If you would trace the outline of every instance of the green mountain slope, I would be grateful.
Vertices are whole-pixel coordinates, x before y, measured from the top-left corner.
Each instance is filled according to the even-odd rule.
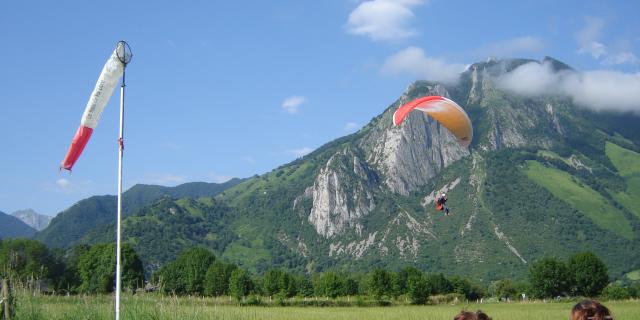
[[[526,162],[526,174],[528,178],[542,186],[554,195],[555,197],[564,201],[581,213],[583,213],[588,217],[597,225],[627,239],[633,239],[633,233],[630,223],[625,217],[623,213],[611,204],[600,194],[587,185],[583,185],[568,173],[558,169],[550,167],[546,167],[539,162],[532,160]]]
[[[425,81],[414,82],[396,102],[356,133],[330,142],[302,158],[231,187],[212,199],[165,199],[126,218],[124,235],[134,246],[151,271],[174,257],[176,252],[192,246],[205,246],[215,251],[217,255],[258,272],[277,266],[299,271],[340,270],[369,270],[376,267],[396,268],[411,265],[430,271],[464,275],[483,280],[524,277],[531,262],[547,255],[565,256],[588,249],[603,257],[613,276],[619,276],[640,268],[640,217],[637,213],[638,187],[637,153],[640,149],[640,130],[635,129],[640,118],[635,115],[620,116],[590,112],[574,105],[570,99],[555,95],[525,97],[503,90],[495,79],[525,63],[550,63],[555,71],[574,72],[571,68],[550,57],[542,62],[520,59],[490,61],[471,65],[457,84],[448,85]],[[474,139],[470,149],[462,148],[448,131],[419,112],[413,112],[401,127],[391,125],[392,114],[399,105],[416,97],[435,94],[449,96],[468,112],[474,125]],[[113,226],[104,226],[82,236],[82,242],[95,242],[113,239]],[[446,216],[434,209],[434,194],[447,191],[452,215]]]
[[[36,239],[43,242],[52,247],[67,247],[74,244],[87,233],[97,227],[103,227],[115,223],[117,208],[117,197],[109,195],[96,196],[80,201],[68,209],[60,213],[50,222],[49,226],[35,235]],[[191,197],[214,196],[235,185],[243,180],[233,179],[221,184],[199,182],[187,183],[174,187],[168,187],[152,185],[136,185],[123,193],[123,216],[126,217],[142,207],[152,204],[163,197]]]
[[[625,189],[618,191],[611,191],[616,201],[623,205],[628,210],[640,218],[640,153],[629,150],[607,141],[606,148],[606,153],[612,163],[615,167],[619,174],[624,179],[625,185]]]
[[[10,215],[0,212],[0,239],[17,238],[31,238],[37,231],[23,222],[19,219]]]

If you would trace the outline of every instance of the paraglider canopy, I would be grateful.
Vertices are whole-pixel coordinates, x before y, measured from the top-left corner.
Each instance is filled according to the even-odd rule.
[[[472,141],[473,135],[473,128],[469,117],[465,111],[457,104],[451,100],[441,96],[426,96],[411,101],[399,107],[393,114],[393,124],[399,126],[412,110],[419,110],[427,114],[449,130],[458,140],[461,145],[468,147]]]

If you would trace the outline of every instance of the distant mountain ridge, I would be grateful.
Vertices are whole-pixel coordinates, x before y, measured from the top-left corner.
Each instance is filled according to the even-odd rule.
[[[23,210],[19,210],[10,214],[19,219],[31,227],[39,231],[40,231],[47,227],[53,217],[50,216],[39,214],[32,209],[27,209]]]
[[[67,247],[77,241],[93,228],[114,223],[117,210],[117,197],[112,195],[95,196],[82,200],[58,214],[53,218],[48,227],[36,234],[35,238],[52,247],[59,248]],[[173,187],[137,184],[123,193],[123,216],[127,217],[137,210],[145,206],[150,205],[163,197],[181,198],[185,197],[196,198],[207,196],[214,196],[230,187],[239,183],[243,180],[235,178],[223,183],[190,182]]]
[[[0,212],[0,239],[21,238],[31,238],[36,232],[36,230],[17,218],[2,212]]]
[[[124,221],[124,239],[133,245],[150,271],[171,260],[180,251],[193,246],[203,246],[214,250],[219,257],[260,273],[275,266],[302,272],[334,269],[346,271],[369,270],[376,267],[396,268],[411,265],[427,271],[464,275],[483,281],[524,277],[531,262],[548,255],[564,257],[583,250],[593,251],[605,261],[613,277],[640,268],[640,142],[639,117],[633,114],[596,113],[577,106],[568,97],[552,94],[530,97],[506,91],[495,80],[527,63],[549,63],[555,71],[577,72],[561,62],[547,56],[543,61],[524,59],[492,60],[471,65],[454,85],[416,80],[395,102],[356,133],[332,141],[303,157],[260,176],[244,180],[213,197],[162,198],[129,214]],[[447,130],[420,112],[412,112],[400,127],[391,124],[392,114],[400,104],[425,95],[444,95],[456,101],[467,111],[474,125],[474,139],[469,149],[462,148]],[[76,234],[67,244],[100,242],[113,240],[113,222]],[[446,216],[434,209],[434,195],[443,191],[447,192],[452,215]]]

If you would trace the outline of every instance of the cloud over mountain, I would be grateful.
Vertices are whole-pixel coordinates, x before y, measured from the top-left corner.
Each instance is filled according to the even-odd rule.
[[[497,79],[498,85],[507,90],[520,94],[531,96],[546,94],[556,94],[567,95],[577,104],[595,110],[632,111],[640,114],[640,73],[626,73],[614,71],[602,70],[579,72],[566,70],[558,72],[554,71],[550,63],[542,63],[532,62],[523,65]]]
[[[425,80],[436,81],[441,81],[447,83],[451,83],[456,82],[460,75],[466,68],[465,64],[450,63],[443,59],[426,56],[423,50],[417,47],[409,47],[387,58],[382,67],[383,73],[392,74],[408,74]]]

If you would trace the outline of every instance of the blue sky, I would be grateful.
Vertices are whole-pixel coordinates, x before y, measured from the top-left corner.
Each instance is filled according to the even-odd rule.
[[[0,31],[2,71],[0,78],[0,131],[4,150],[0,159],[0,211],[8,213],[29,207],[50,216],[91,195],[116,194],[118,91],[114,93],[92,138],[71,174],[57,171],[103,65],[118,40],[128,40],[135,56],[127,69],[127,104],[125,138],[125,188],[137,183],[173,185],[191,181],[221,182],[231,177],[246,177],[270,171],[336,138],[357,130],[395,101],[412,81],[419,79],[455,81],[455,75],[471,63],[484,60],[489,56],[541,59],[548,54],[586,72],[604,73],[625,82],[632,93],[640,75],[640,1],[506,1],[384,0],[366,1],[344,0],[314,1],[124,1],[111,3],[88,1],[4,1],[0,6]]]

